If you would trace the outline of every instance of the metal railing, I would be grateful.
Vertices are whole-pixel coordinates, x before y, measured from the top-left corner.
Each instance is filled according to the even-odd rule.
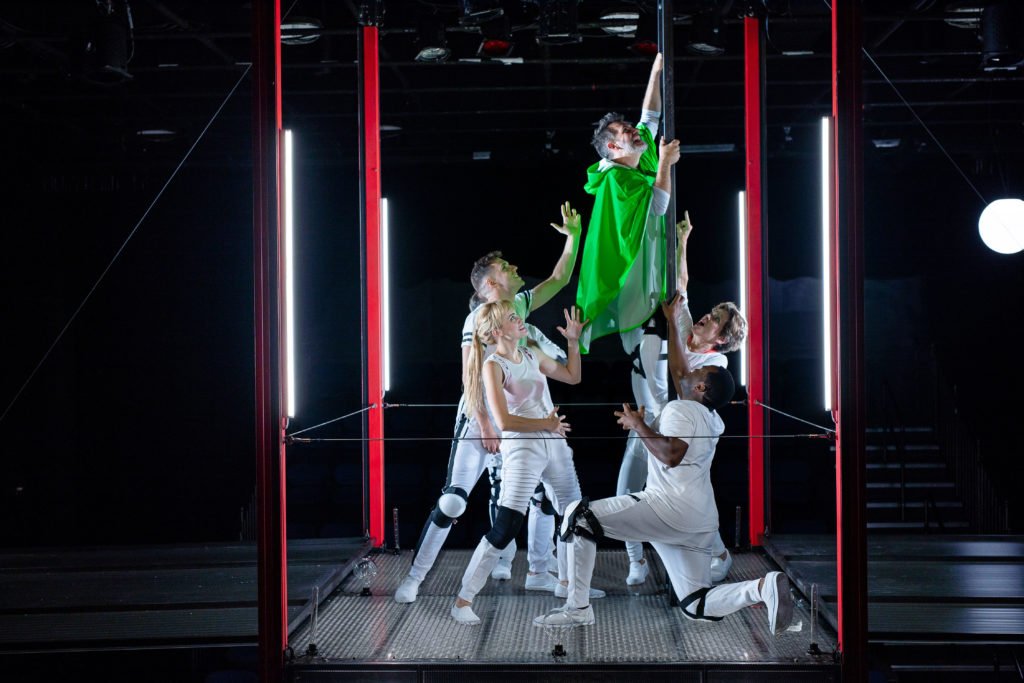
[[[935,433],[941,454],[954,477],[956,495],[962,502],[973,533],[1008,533],[1008,502],[1001,499],[984,465],[979,440],[969,433],[964,418],[959,414],[957,387],[945,381],[940,371],[936,367],[935,398]]]

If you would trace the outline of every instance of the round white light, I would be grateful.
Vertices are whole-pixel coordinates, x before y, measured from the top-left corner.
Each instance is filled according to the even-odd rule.
[[[999,253],[1008,254],[1018,253],[1024,249],[1024,201],[1017,199],[1000,199],[992,202],[985,208],[979,219],[979,233],[984,243],[991,249]]]

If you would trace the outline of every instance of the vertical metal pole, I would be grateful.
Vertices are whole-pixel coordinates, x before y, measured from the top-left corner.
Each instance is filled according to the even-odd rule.
[[[662,111],[663,133],[666,140],[675,139],[674,104],[674,83],[673,0],[658,0],[658,44],[663,57],[662,84]],[[670,297],[675,293],[677,276],[676,269],[676,196],[678,187],[676,183],[676,169],[674,165],[671,169],[671,192],[669,205],[665,215],[666,237],[666,293]],[[657,135],[654,144],[658,144]]]
[[[760,21],[753,17],[744,17],[745,71],[745,125],[747,244],[747,310],[749,359],[748,374],[748,435],[748,463],[749,537],[751,545],[759,545],[765,527],[764,450],[763,439],[757,437],[764,435],[764,410],[755,402],[765,400],[765,364],[767,342],[763,279],[762,212],[762,179],[763,175],[761,135],[762,129],[762,59]]]
[[[835,202],[834,298],[838,333],[833,342],[838,399],[836,457],[838,618],[843,681],[862,681],[867,679],[867,574],[865,490],[865,415],[863,282],[864,274],[863,209],[863,136],[861,63],[862,43],[861,0],[832,0],[833,77],[833,112],[835,123]]]
[[[253,148],[254,210],[253,219],[254,265],[255,378],[258,541],[258,616],[260,681],[280,681],[282,674],[282,657],[287,641],[287,574],[286,570],[284,417],[281,372],[281,288],[280,265],[281,246],[279,145],[281,126],[280,53],[280,0],[254,0],[252,9],[253,81]]]
[[[356,32],[357,52],[357,89],[358,107],[357,111],[358,125],[358,210],[359,218],[358,233],[360,272],[360,342],[361,346],[360,361],[361,405],[365,407],[370,405],[368,380],[369,375],[367,365],[367,307],[366,240],[366,206],[362,199],[366,193],[366,166],[364,100],[363,34],[361,30]],[[365,535],[369,538],[370,500],[369,473],[369,443],[366,439],[369,433],[369,415],[368,411],[361,414],[361,431],[363,438],[361,445],[362,479],[362,528]]]
[[[385,544],[384,485],[383,409],[383,346],[381,297],[382,283],[381,198],[380,101],[378,27],[374,25],[362,26],[363,116],[363,138],[365,153],[365,254],[366,272],[366,379],[368,391],[368,404],[374,406],[368,412],[368,463],[369,536],[377,546]]]

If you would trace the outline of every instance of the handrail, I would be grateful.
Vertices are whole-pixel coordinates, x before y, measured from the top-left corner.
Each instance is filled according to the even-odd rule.
[[[936,400],[935,431],[941,453],[944,457],[947,465],[953,471],[956,493],[962,502],[974,533],[1004,533],[1008,531],[1008,501],[1001,501],[997,491],[984,465],[979,440],[970,434],[964,419],[959,413],[957,385],[947,383],[940,370],[936,366]]]

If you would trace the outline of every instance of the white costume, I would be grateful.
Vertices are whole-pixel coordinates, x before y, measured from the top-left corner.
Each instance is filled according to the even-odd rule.
[[[667,341],[656,333],[652,317],[652,325],[642,328],[638,328],[621,334],[624,348],[631,353],[632,363],[631,381],[637,408],[645,406],[645,422],[652,426],[668,402],[669,395],[668,388]],[[617,482],[616,495],[641,492],[648,477],[647,452],[635,432],[630,431],[626,447]],[[685,347],[686,362],[691,371],[710,365],[726,368],[729,360],[720,352],[695,353]],[[686,301],[686,290],[678,290],[683,302],[684,314],[678,322],[679,335],[687,340],[692,336],[693,320]],[[626,542],[626,550],[631,562],[639,562],[643,557],[642,542]],[[715,557],[726,552],[716,525],[712,551]],[[717,508],[714,515],[717,521]]]
[[[644,491],[596,501],[587,505],[583,502],[570,505],[562,529],[575,530],[568,551],[570,567],[569,592],[565,613],[589,606],[589,587],[596,557],[596,543],[588,537],[608,537],[625,540],[650,542],[661,558],[684,614],[693,619],[717,620],[744,607],[763,602],[768,603],[770,627],[777,632],[788,625],[792,608],[786,576],[774,572],[765,577],[765,588],[759,589],[759,579],[711,587],[712,546],[718,525],[718,514],[710,478],[710,468],[719,436],[725,428],[717,413],[693,400],[674,400],[664,408],[654,427],[661,435],[679,438],[688,444],[688,449],[680,465],[669,467],[648,452],[648,480]],[[570,620],[564,615],[552,614],[534,621],[539,625],[551,625]],[[574,623],[593,623],[594,617],[592,609],[583,611]]]
[[[416,588],[432,567],[449,533],[452,521],[464,512],[469,494],[485,470],[490,470],[492,501],[491,519],[492,524],[501,482],[500,455],[488,454],[481,440],[481,429],[476,418],[466,415],[464,394],[460,401],[450,453],[445,484],[438,502],[423,528],[408,577],[416,583],[404,592],[400,589],[396,594],[396,601],[409,602],[415,599]],[[549,549],[554,533],[554,518],[550,515],[541,515],[538,510],[536,522],[531,524],[531,555],[537,555]],[[513,306],[517,315],[524,319],[529,314],[533,295],[533,290],[519,293],[514,297]],[[549,353],[557,354],[562,351],[534,327],[529,325],[530,337]],[[467,315],[462,332],[462,346],[466,347],[472,344],[476,313],[476,308]],[[514,539],[502,554],[502,558],[509,564],[517,551]],[[493,345],[485,348],[485,358],[495,351]],[[531,561],[531,571],[546,571],[546,566],[535,570]]]
[[[560,514],[568,502],[580,497],[580,489],[572,458],[572,452],[564,438],[556,433],[547,431],[523,433],[503,431],[501,436],[502,482],[498,513],[492,530],[480,540],[464,574],[459,597],[470,603],[483,587],[506,542],[515,536],[539,481],[544,480],[552,490],[554,507]],[[521,361],[515,363],[499,355],[491,355],[485,363],[496,363],[503,373],[502,384],[510,415],[544,419],[553,409],[545,376],[541,373],[536,355],[527,348],[520,346]],[[558,541],[559,574],[564,580],[566,567],[564,542]]]

